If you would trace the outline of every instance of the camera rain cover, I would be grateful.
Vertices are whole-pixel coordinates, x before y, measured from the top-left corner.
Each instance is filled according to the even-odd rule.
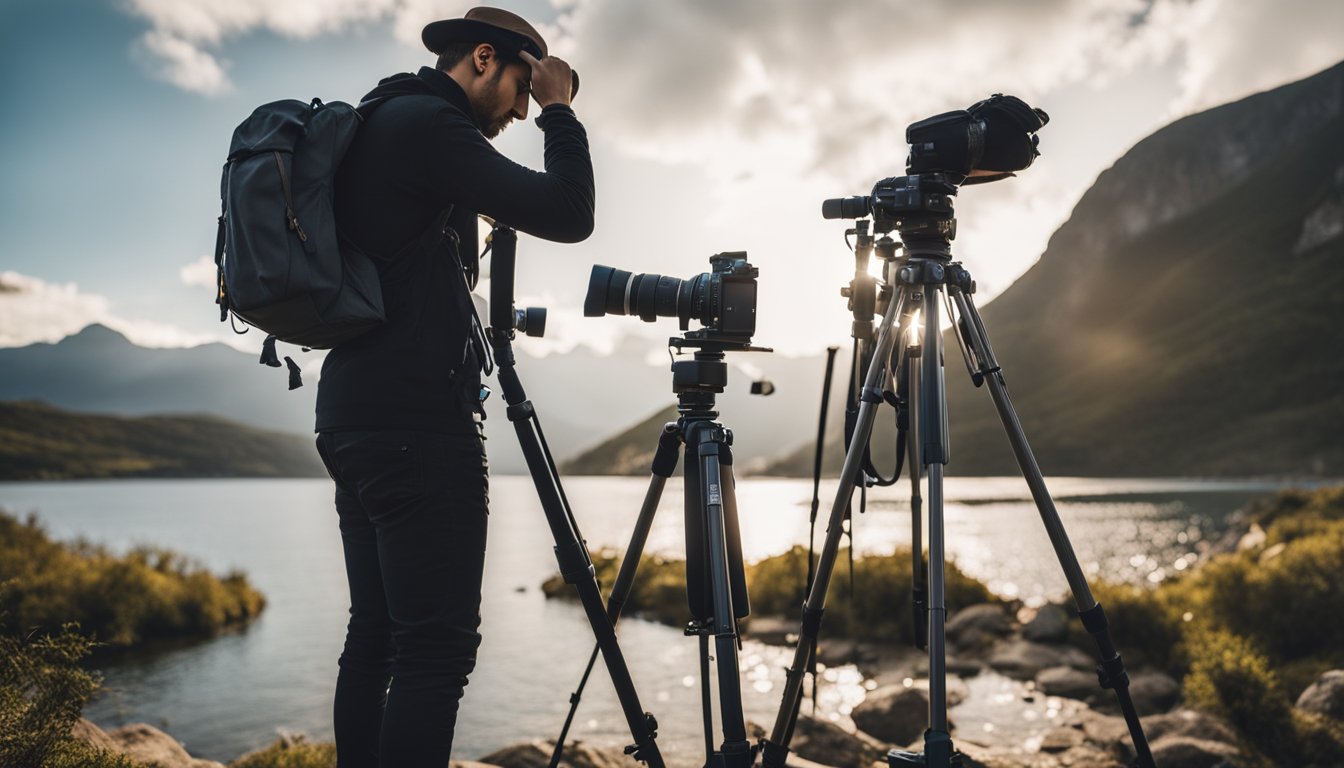
[[[1029,167],[1039,154],[1038,145],[1039,137],[1034,134],[1048,122],[1049,116],[1042,110],[1031,107],[1017,97],[996,94],[987,99],[976,103],[967,110],[972,117],[985,125],[983,153],[973,169],[995,172],[991,175],[977,176],[967,179],[968,184],[997,180]]]

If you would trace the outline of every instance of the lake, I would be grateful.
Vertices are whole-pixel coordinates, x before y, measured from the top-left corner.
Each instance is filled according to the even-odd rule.
[[[245,630],[193,645],[132,656],[105,667],[105,691],[85,712],[104,728],[141,721],[164,727],[195,755],[225,762],[274,740],[278,732],[303,732],[318,740],[331,740],[330,701],[348,606],[344,570],[328,480],[148,480],[0,483],[0,509],[37,516],[57,539],[84,538],[120,551],[139,544],[161,545],[192,557],[218,572],[240,568],[268,598],[264,615]],[[578,603],[545,600],[538,585],[556,570],[551,539],[529,477],[497,476],[491,480],[491,516],[478,665],[462,702],[454,754],[472,760],[505,745],[556,734],[594,642]],[[1054,478],[1047,480],[1081,563],[1089,576],[1155,583],[1197,563],[1204,545],[1224,533],[1227,516],[1251,497],[1281,488],[1276,482]],[[953,478],[947,480],[946,526],[949,557],[1000,594],[1035,603],[1064,594],[1067,587],[1025,484],[1020,478]],[[618,629],[642,704],[660,719],[659,743],[670,764],[700,765],[702,744],[696,641],[677,629],[627,618]],[[744,554],[751,561],[807,543],[811,480],[747,479],[737,485]],[[567,478],[564,484],[589,547],[625,548],[647,486],[643,478]],[[870,491],[867,512],[854,522],[856,551],[881,554],[910,541],[908,484]],[[773,721],[790,652],[748,641],[740,658],[747,717],[768,727]],[[605,669],[599,662],[571,735],[597,743],[623,745],[631,741]],[[684,551],[680,479],[668,483],[646,551],[677,556]],[[820,699],[820,714],[840,720],[864,694],[863,680],[853,668],[830,669]],[[822,485],[823,522],[835,491],[834,481]]]

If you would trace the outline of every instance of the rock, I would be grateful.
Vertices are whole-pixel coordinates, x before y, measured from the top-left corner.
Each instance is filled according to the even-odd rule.
[[[488,763],[466,760],[450,760],[449,764],[449,768],[499,768]]]
[[[1153,741],[1151,747],[1154,763],[1165,768],[1232,768],[1240,756],[1239,749],[1229,744],[1177,735],[1172,735]]]
[[[1054,666],[1042,670],[1036,677],[1037,688],[1048,696],[1059,696],[1086,701],[1102,691],[1095,674],[1091,674],[1072,667],[1064,666]]]
[[[829,667],[855,663],[859,663],[861,659],[861,644],[853,640],[835,638],[833,639],[818,641],[817,660],[822,664]]]
[[[1039,747],[1041,751],[1049,753],[1065,752],[1085,744],[1085,735],[1081,729],[1069,727],[1057,727],[1048,732],[1043,736]]]
[[[104,731],[86,718],[81,717],[73,725],[70,733],[71,737],[98,749],[111,750],[115,751],[119,749],[118,744]]]
[[[948,673],[962,677],[974,677],[980,674],[983,668],[982,663],[971,659],[958,656],[948,656],[945,663]]]
[[[751,616],[740,624],[743,636],[770,645],[792,646],[797,643],[800,626],[798,620],[789,620],[782,617],[766,616]]]
[[[1067,638],[1071,617],[1067,609],[1062,606],[1052,603],[1048,603],[1039,610],[1034,618],[1023,627],[1023,637],[1028,640],[1045,643],[1055,643],[1062,642]]]
[[[892,685],[879,688],[867,695],[863,702],[854,708],[851,717],[860,730],[888,744],[905,745],[922,734],[927,726],[929,702],[927,692],[917,688],[908,688],[903,685]]]
[[[112,749],[142,763],[157,764],[158,768],[225,768],[222,763],[194,758],[171,736],[148,724],[138,723],[119,728],[107,734],[114,745]]]
[[[1234,744],[1238,741],[1236,733],[1227,723],[1210,714],[1190,709],[1181,709],[1170,713],[1148,717],[1141,717],[1141,723],[1145,733],[1151,743],[1168,736],[1180,736],[1203,740]]]
[[[1063,665],[1083,669],[1090,669],[1093,665],[1091,659],[1080,650],[1071,646],[1050,646],[1023,640],[1012,640],[1001,643],[995,647],[988,661],[990,667],[1008,676],[1020,679],[1034,679],[1043,669]]]
[[[1137,711],[1141,715],[1167,712],[1179,702],[1181,695],[1181,685],[1173,678],[1161,672],[1155,671],[1141,671],[1131,676],[1130,693]],[[1118,713],[1119,709],[1115,696],[1106,691],[1107,695],[1100,700],[1107,703]]]
[[[1325,672],[1302,693],[1297,700],[1296,706],[1306,711],[1344,721],[1344,670],[1335,669]]]
[[[506,768],[547,768],[554,746],[553,742],[535,740],[505,747],[480,758],[479,762]],[[560,765],[575,768],[628,768],[629,759],[620,748],[604,748],[591,745],[581,741],[566,742]]]
[[[798,719],[790,746],[793,755],[828,766],[836,766],[840,768],[865,768],[875,761],[884,759],[888,749],[886,745],[862,731],[853,733],[834,723],[801,714]],[[787,761],[791,765],[795,764],[792,757]]]
[[[989,645],[997,638],[1008,634],[1011,629],[1009,619],[1003,608],[995,604],[984,603],[966,607],[952,614],[945,626],[946,637],[951,642],[962,648],[975,648]]]

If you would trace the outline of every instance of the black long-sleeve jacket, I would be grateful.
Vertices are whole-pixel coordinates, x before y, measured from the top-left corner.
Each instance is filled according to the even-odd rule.
[[[544,172],[534,171],[511,161],[493,148],[476,127],[470,103],[457,82],[438,70],[423,67],[417,75],[403,74],[384,79],[364,100],[393,96],[377,106],[364,122],[341,164],[334,193],[338,227],[343,237],[378,262],[388,322],[373,331],[342,344],[327,354],[318,388],[316,429],[320,431],[358,429],[411,429],[474,434],[469,411],[479,386],[478,363],[467,342],[470,332],[468,300],[451,242],[441,241],[435,222],[443,211],[452,207],[449,224],[461,241],[461,263],[475,277],[478,212],[537,237],[564,242],[582,241],[593,231],[594,180],[586,133],[570,108],[559,104],[544,108],[537,121],[544,131]]]

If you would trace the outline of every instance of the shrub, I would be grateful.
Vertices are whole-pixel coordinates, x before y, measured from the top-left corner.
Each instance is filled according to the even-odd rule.
[[[73,625],[66,625],[57,633],[37,637],[29,641],[0,634],[0,766],[42,766],[46,768],[140,768],[137,764],[123,756],[94,748],[70,737],[71,726],[79,719],[83,705],[99,684],[97,678],[80,668],[79,663],[91,650],[93,643],[78,633]]]
[[[219,579],[192,561],[165,550],[141,547],[119,558],[102,548],[82,542],[70,544],[52,541],[34,518],[22,521],[0,511],[0,601],[9,613],[0,624],[0,630],[23,635],[33,630],[49,631],[67,622],[75,622],[105,644],[116,647],[132,646],[152,637],[183,636],[210,636],[259,615],[264,606],[264,597],[238,572]]]
[[[823,631],[831,635],[909,643],[913,635],[911,594],[912,566],[908,549],[889,556],[860,558],[854,561],[854,595],[848,589],[847,550],[841,550],[828,592]],[[800,616],[807,570],[807,552],[798,546],[787,552],[745,567],[753,615]],[[645,556],[641,562],[631,593],[622,613],[635,614],[677,627],[690,617],[686,594],[684,561]],[[946,600],[950,610],[994,599],[985,585],[968,577],[949,562],[946,571]],[[605,550],[592,556],[599,580],[605,591],[614,582],[619,566],[618,555]],[[555,575],[542,586],[548,596],[574,597],[574,591]]]
[[[300,736],[295,738],[281,739],[264,749],[247,755],[229,764],[229,768],[336,768],[336,753],[334,743],[311,743]]]

